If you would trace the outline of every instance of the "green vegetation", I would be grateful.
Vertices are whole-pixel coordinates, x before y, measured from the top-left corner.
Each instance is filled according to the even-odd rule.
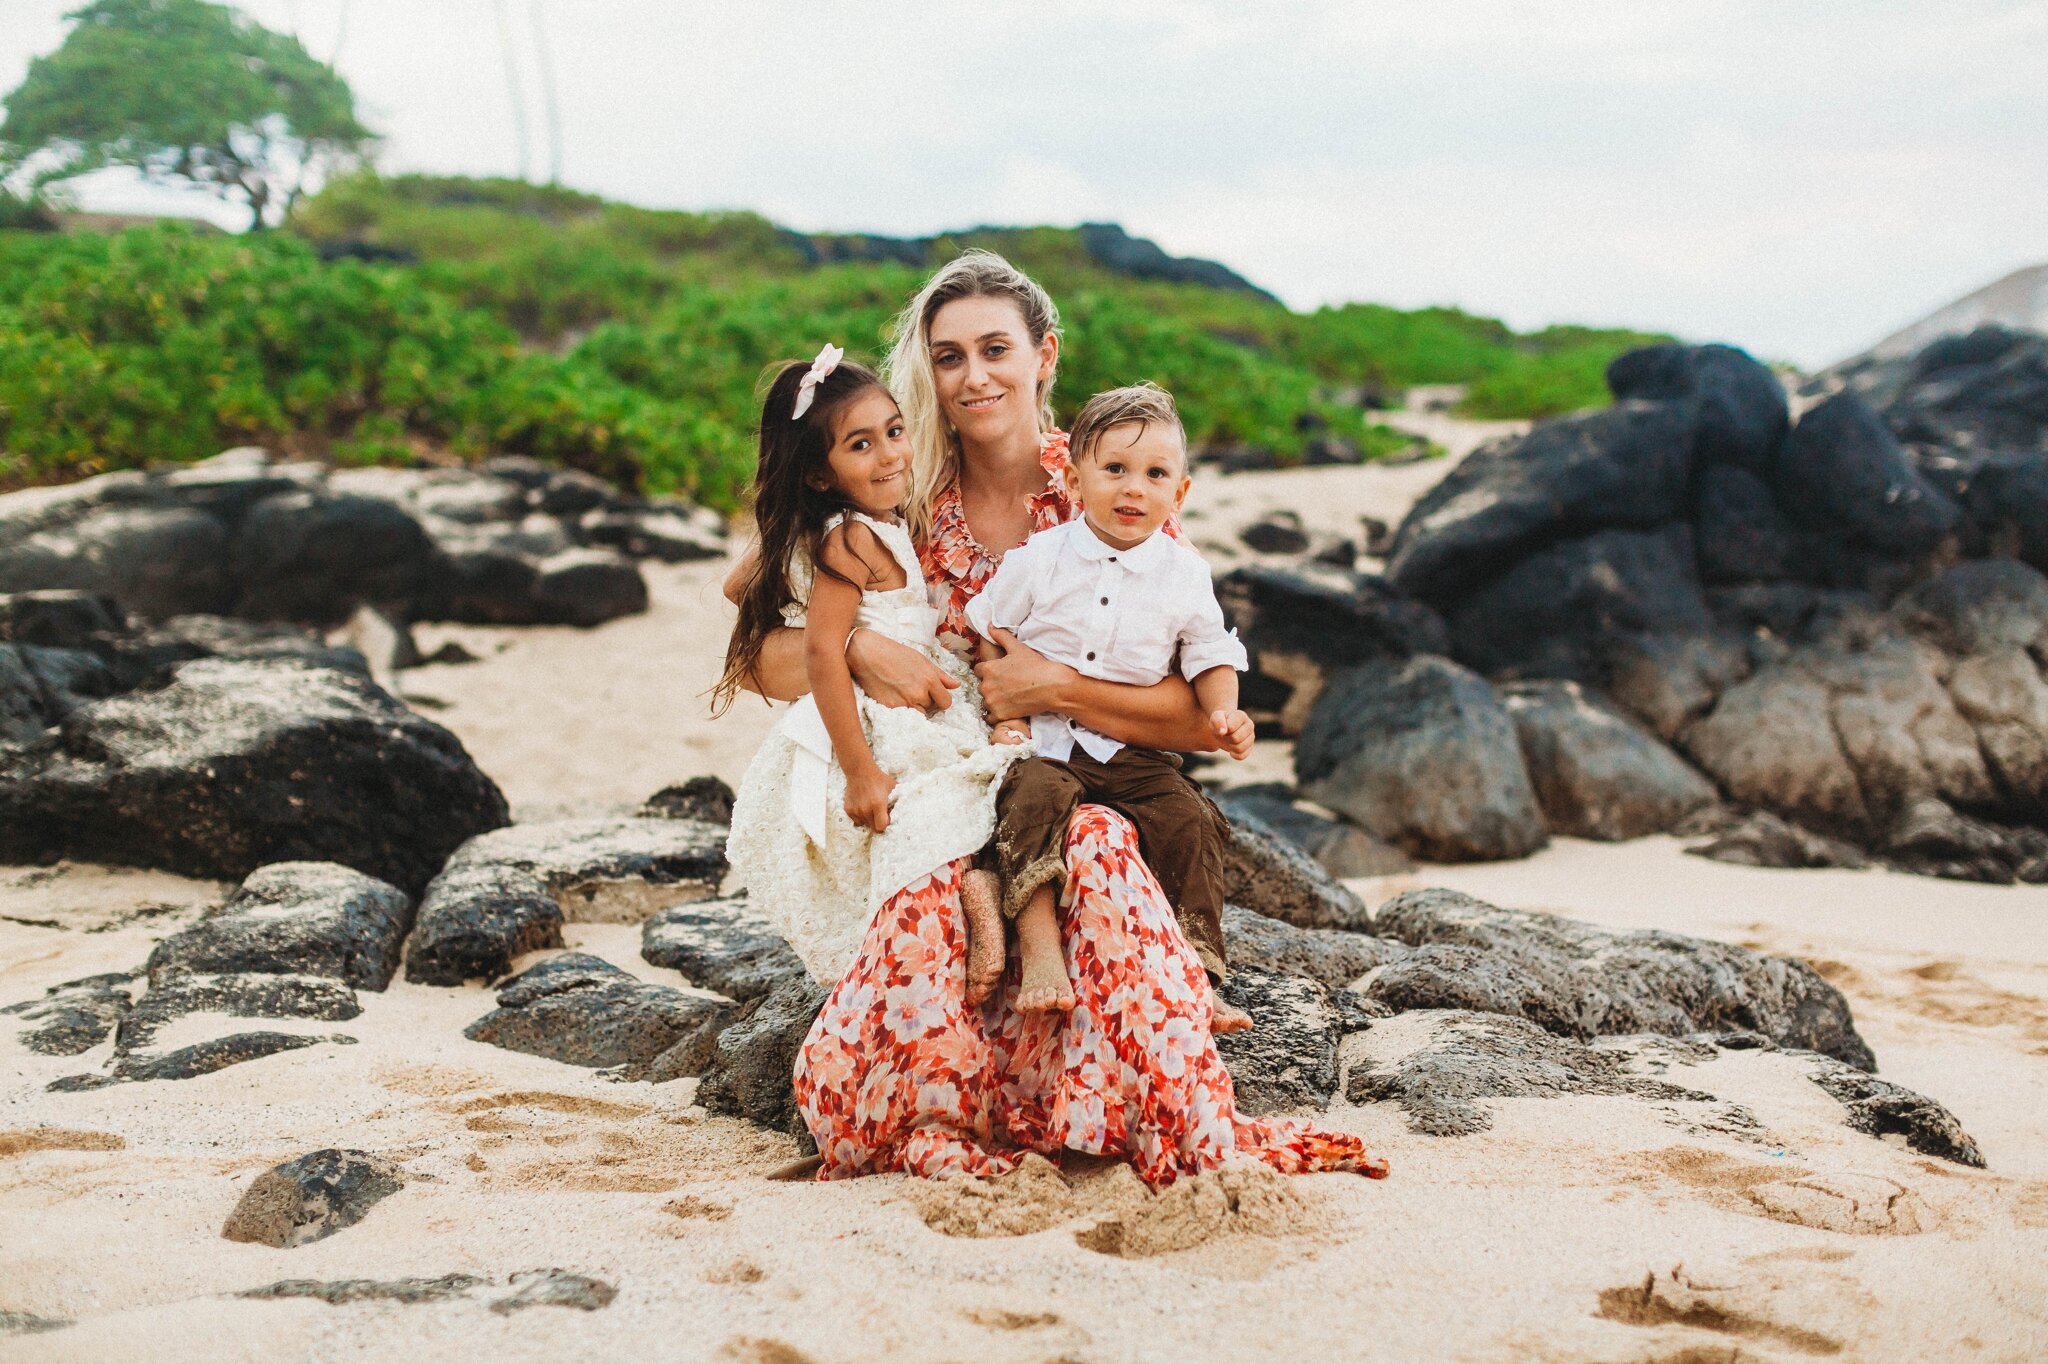
[[[106,166],[128,166],[154,178],[202,185],[251,209],[251,227],[264,228],[269,210],[288,215],[306,180],[353,161],[372,137],[356,117],[352,93],[334,70],[309,56],[296,38],[272,32],[226,6],[199,0],[95,0],[72,15],[74,24],[57,52],[33,60],[22,84],[7,99],[7,116],[0,128],[0,179],[25,163],[35,164],[37,182],[66,178]]]
[[[1129,277],[1099,265],[1075,230],[982,230],[915,248],[858,237],[802,237],[753,214],[658,212],[520,182],[361,175],[339,179],[299,205],[285,233],[227,237],[168,227],[69,237],[0,229],[0,484],[18,484],[198,457],[245,440],[354,461],[523,452],[730,507],[751,476],[757,385],[763,366],[836,340],[864,359],[879,356],[890,319],[932,266],[967,244],[991,245],[1037,275],[1061,303],[1067,334],[1058,392],[1063,415],[1096,389],[1150,377],[1176,392],[1197,445],[1248,445],[1295,457],[1311,439],[1339,438],[1377,456],[1412,442],[1371,421],[1360,400],[1426,382],[1470,384],[1469,409],[1485,415],[1547,415],[1607,401],[1600,373],[1613,354],[1661,337],[1563,327],[1528,336],[1460,311],[1355,305],[1298,315],[1253,292]]]

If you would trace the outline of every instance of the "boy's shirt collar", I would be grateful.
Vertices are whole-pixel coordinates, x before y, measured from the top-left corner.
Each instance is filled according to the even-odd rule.
[[[1163,529],[1156,530],[1137,545],[1126,548],[1111,545],[1101,539],[1087,523],[1084,515],[1078,515],[1060,527],[1069,537],[1083,559],[1098,562],[1114,559],[1126,570],[1137,573],[1145,573],[1166,560],[1172,553],[1170,538]]]

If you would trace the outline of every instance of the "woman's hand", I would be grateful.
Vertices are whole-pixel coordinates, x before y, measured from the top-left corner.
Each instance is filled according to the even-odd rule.
[[[991,631],[991,640],[1003,649],[1003,657],[976,664],[974,669],[980,682],[984,705],[992,722],[1026,718],[1038,714],[1062,711],[1062,691],[1080,676],[1074,668],[1048,659],[1017,640],[1011,632],[997,628]]]
[[[885,832],[890,823],[890,804],[895,781],[877,767],[860,772],[848,772],[844,807],[853,822],[877,834]]]
[[[847,646],[846,656],[854,679],[869,698],[885,706],[911,708],[930,714],[950,707],[958,683],[922,653],[874,631],[857,628]]]

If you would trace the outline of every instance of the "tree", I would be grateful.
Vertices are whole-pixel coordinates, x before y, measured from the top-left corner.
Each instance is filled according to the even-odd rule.
[[[33,61],[21,86],[6,100],[6,119],[0,126],[0,171],[34,164],[37,185],[108,166],[131,166],[155,181],[189,181],[251,208],[253,229],[284,218],[305,188],[360,158],[373,137],[356,116],[352,91],[332,68],[313,59],[296,38],[272,32],[223,5],[200,0],[95,0],[70,16],[76,23],[57,52]]]

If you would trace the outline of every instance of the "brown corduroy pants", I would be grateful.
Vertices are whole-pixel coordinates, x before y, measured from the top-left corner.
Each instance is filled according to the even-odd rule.
[[[1138,832],[1141,852],[1175,912],[1179,925],[1210,975],[1219,981],[1227,974],[1220,918],[1224,894],[1223,849],[1231,831],[1226,817],[1182,771],[1179,755],[1125,745],[1104,764],[1077,748],[1067,760],[1031,757],[1014,764],[999,791],[993,862],[1003,882],[1003,913],[1014,919],[1040,885],[1064,883],[1064,842],[1071,817],[1081,803],[1108,805],[1131,820]]]

